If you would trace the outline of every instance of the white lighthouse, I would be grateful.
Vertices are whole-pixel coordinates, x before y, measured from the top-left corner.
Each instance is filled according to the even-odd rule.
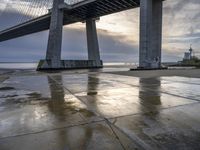
[[[183,60],[191,60],[192,58],[193,53],[192,44],[190,46],[189,52],[186,52],[185,51],[184,56]]]

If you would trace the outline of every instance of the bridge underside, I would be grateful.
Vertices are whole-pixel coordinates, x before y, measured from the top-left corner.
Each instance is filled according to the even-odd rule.
[[[100,57],[99,50],[98,39],[95,20],[100,17],[111,14],[130,9],[136,8],[140,6],[140,44],[139,69],[157,69],[161,67],[162,23],[162,4],[163,0],[96,0],[86,0],[73,5],[68,5],[64,3],[64,0],[54,0],[53,4],[53,8],[51,9],[51,13],[29,21],[24,23],[0,32],[0,42],[8,40],[33,33],[38,32],[49,29],[49,36],[46,56],[46,60],[41,60],[38,67],[39,70],[49,69],[90,68],[100,68],[103,66]],[[68,25],[77,22],[86,22],[87,39],[88,51],[88,60],[72,61],[61,60],[62,35],[63,25]]]
[[[72,24],[77,22],[81,22],[86,20],[89,18],[96,18],[118,12],[134,8],[139,7],[140,2],[139,1],[141,0],[96,0],[90,0],[88,1],[84,1],[68,7],[63,7],[64,11],[64,14],[63,25],[67,25]],[[29,21],[13,27],[0,32],[0,42],[12,39],[30,34],[42,31],[47,30],[49,29],[50,25],[51,14],[48,14]]]

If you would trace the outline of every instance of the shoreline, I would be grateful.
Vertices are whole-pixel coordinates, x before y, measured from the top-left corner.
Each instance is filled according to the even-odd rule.
[[[109,73],[119,75],[130,76],[134,77],[147,78],[162,77],[165,76],[178,76],[183,77],[196,78],[200,78],[200,69],[170,69],[166,70],[156,70],[140,71],[122,71],[110,72],[106,72]]]
[[[170,68],[166,70],[137,70],[131,71],[128,69],[132,67],[130,66],[106,66],[102,69],[96,70],[80,69],[56,71],[53,71],[53,73],[57,72],[70,73],[80,73],[78,74],[85,73],[93,72],[100,73],[107,73],[119,75],[136,77],[143,78],[150,78],[166,76],[177,76],[193,78],[200,78],[200,70],[199,68],[187,67],[182,67]],[[15,69],[7,68],[9,69],[0,68],[0,75],[3,76],[8,75],[8,76],[12,74],[13,75],[18,75],[26,73],[32,74],[39,73],[41,73],[32,68],[28,69]],[[42,72],[44,74],[49,73],[51,72]]]

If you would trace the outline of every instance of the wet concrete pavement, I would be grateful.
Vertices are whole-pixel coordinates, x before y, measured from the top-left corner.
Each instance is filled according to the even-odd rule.
[[[143,78],[96,72],[88,73],[35,73],[29,73],[20,75],[0,76],[0,150],[36,150],[114,150],[142,150],[157,149],[200,150],[200,145],[200,78],[176,77],[178,76],[168,77]]]

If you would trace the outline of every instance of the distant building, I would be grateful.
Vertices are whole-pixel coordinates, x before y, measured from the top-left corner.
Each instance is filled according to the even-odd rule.
[[[184,60],[191,60],[193,58],[192,53],[193,55],[193,50],[191,46],[190,47],[189,52],[185,52],[184,55],[183,61]]]
[[[189,52],[185,52],[184,55],[183,61],[184,60],[191,60],[191,54]]]

